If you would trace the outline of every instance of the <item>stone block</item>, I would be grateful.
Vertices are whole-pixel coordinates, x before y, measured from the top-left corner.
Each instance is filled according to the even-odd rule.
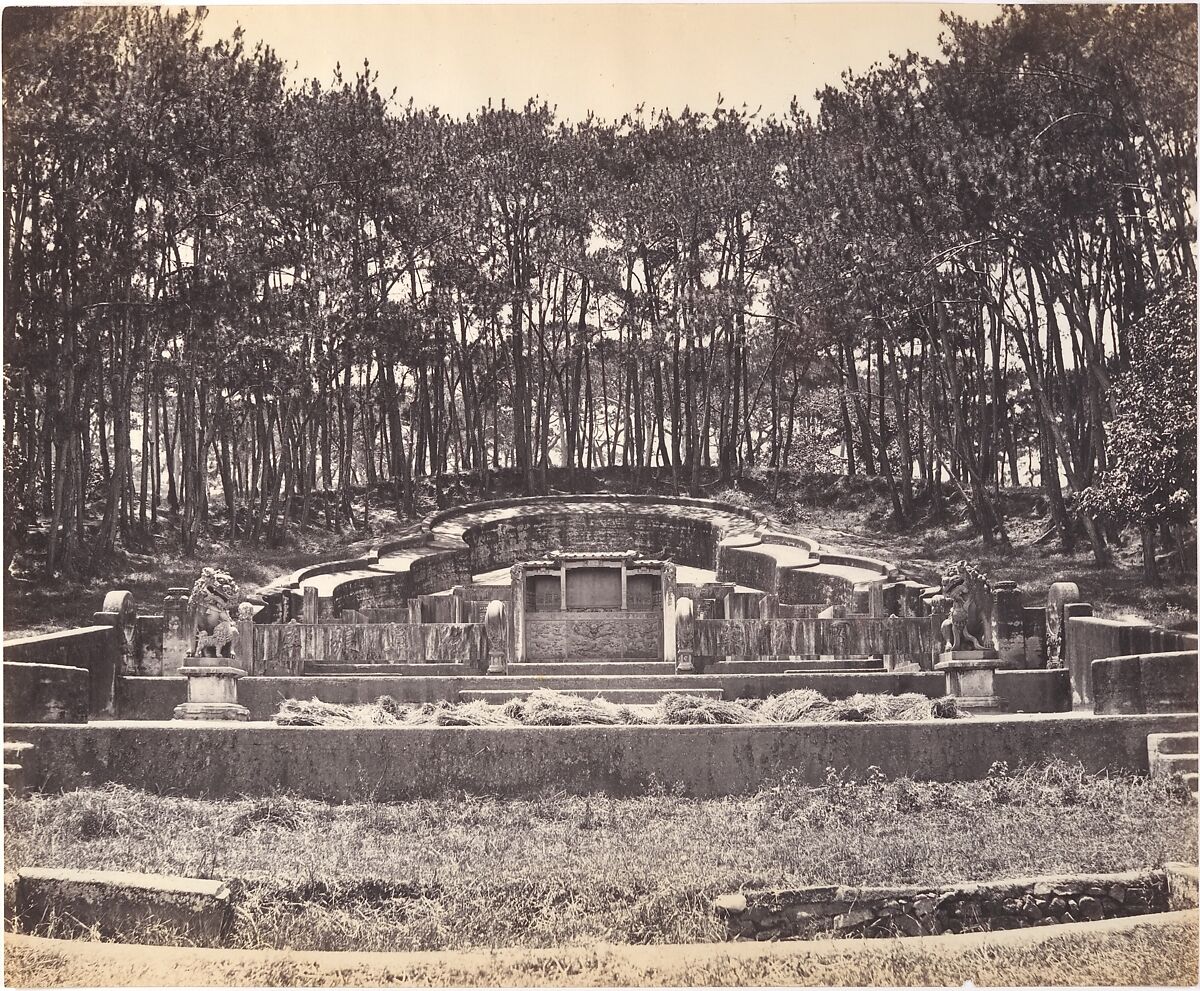
[[[1099,658],[1091,663],[1091,680],[1094,691],[1095,711],[1099,714],[1131,714],[1142,713],[1195,712],[1197,708],[1197,653],[1189,651],[1155,654],[1137,654]]]
[[[1151,628],[1148,624],[1134,624],[1085,616],[1069,616],[1066,625],[1066,665],[1071,672],[1072,688],[1076,701],[1082,704],[1093,702],[1095,697],[1092,686],[1092,663],[1095,659],[1132,655],[1149,648]]]
[[[229,889],[223,881],[120,872],[28,868],[18,871],[16,890],[17,914],[26,928],[34,930],[54,917],[57,925],[80,930],[96,927],[108,938],[127,936],[146,926],[173,930],[197,945],[218,946],[230,913]]]
[[[1195,865],[1178,862],[1169,862],[1164,865],[1169,894],[1169,910],[1174,911],[1195,909],[1200,898],[1200,871]]]
[[[4,660],[3,665],[3,717],[5,723],[27,722],[32,723],[87,723],[89,714],[89,672],[83,668],[72,666],[15,662]]]
[[[997,670],[995,677],[995,692],[1000,697],[1002,711],[1014,713],[1063,712],[1072,710],[1072,701],[1069,671],[1061,669],[1026,670]]]
[[[115,682],[122,658],[121,638],[113,623],[116,614],[97,614],[107,616],[104,623],[60,632],[10,640],[3,643],[3,661],[45,665],[60,665],[85,669],[89,677],[89,710],[93,715],[109,714],[114,711]]]

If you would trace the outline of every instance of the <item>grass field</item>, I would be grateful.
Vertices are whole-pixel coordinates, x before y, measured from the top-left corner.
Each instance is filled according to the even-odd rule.
[[[1196,861],[1195,807],[1170,780],[1093,777],[1070,765],[1056,763],[1040,769],[953,784],[874,780],[854,785],[835,776],[815,790],[785,782],[751,797],[688,801],[666,793],[627,799],[549,795],[531,802],[482,799],[332,805],[281,795],[270,799],[212,802],[157,796],[116,788],[6,802],[5,867],[70,866],[236,879],[237,915],[231,946],[323,950],[425,950],[497,947],[706,942],[725,936],[707,905],[712,896],[746,887],[783,887],[816,883],[935,883],[1081,871],[1110,871],[1154,867],[1171,860]]]

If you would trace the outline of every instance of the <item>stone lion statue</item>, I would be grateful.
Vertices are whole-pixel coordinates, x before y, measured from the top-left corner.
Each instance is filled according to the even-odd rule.
[[[975,649],[984,650],[993,646],[993,635],[991,626],[992,592],[987,577],[965,561],[960,561],[950,567],[942,577],[942,596],[950,614],[942,624],[941,631],[945,650]]]
[[[231,658],[235,656],[235,647],[238,637],[238,628],[230,613],[239,599],[239,589],[237,584],[227,572],[205,567],[192,588],[188,603],[196,619],[194,656]]]

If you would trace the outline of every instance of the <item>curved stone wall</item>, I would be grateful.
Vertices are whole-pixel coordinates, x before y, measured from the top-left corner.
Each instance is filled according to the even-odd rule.
[[[262,590],[271,605],[262,621],[275,621],[296,613],[306,585],[318,588],[322,616],[335,615],[342,610],[393,606],[406,599],[469,583],[472,575],[504,569],[518,562],[548,557],[555,552],[636,551],[640,556],[716,571],[719,581],[729,581],[777,594],[783,603],[847,602],[854,584],[883,579],[896,570],[888,563],[846,554],[826,554],[811,538],[772,532],[764,516],[740,507],[699,499],[630,495],[568,495],[499,500],[435,512],[421,523],[418,534],[381,544],[366,557],[304,569]]]

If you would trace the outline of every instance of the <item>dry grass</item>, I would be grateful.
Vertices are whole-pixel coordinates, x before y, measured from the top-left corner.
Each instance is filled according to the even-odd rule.
[[[392,950],[714,941],[724,937],[707,906],[710,897],[743,887],[783,887],[818,883],[903,884],[1156,867],[1169,860],[1196,861],[1195,807],[1171,781],[1093,777],[1077,766],[1059,763],[1013,774],[1000,767],[985,781],[948,784],[885,780],[877,773],[856,784],[831,771],[826,786],[808,789],[786,779],[754,796],[705,800],[683,799],[668,792],[628,799],[551,794],[533,801],[475,798],[333,805],[280,794],[271,798],[217,802],[155,796],[118,787],[6,802],[5,865],[98,868],[238,879],[239,907],[232,945],[250,948]]]
[[[1020,947],[1010,940],[930,943],[926,940],[856,941],[815,952],[776,946],[747,953],[718,948],[656,949],[653,955],[606,946],[582,950],[549,950],[482,958],[452,954],[388,959],[291,957],[273,954],[249,960],[242,954],[177,951],[131,952],[127,949],[71,943],[7,946],[4,971],[9,986],[36,987],[155,986],[451,986],[455,987],[592,986],[960,986],[969,980],[980,986],[1194,985],[1197,974],[1197,926],[1193,923],[1149,924],[1121,933],[1090,932],[1082,928]]]
[[[798,722],[822,722],[915,721],[962,716],[952,695],[933,700],[917,693],[889,694],[855,694],[847,699],[831,701],[812,689],[802,689],[761,700],[751,699],[733,701],[669,692],[655,705],[617,705],[602,698],[590,699],[540,688],[526,697],[495,706],[481,700],[459,703],[446,700],[407,706],[384,694],[374,702],[360,705],[330,703],[314,698],[310,700],[284,699],[273,719],[280,726],[385,725],[448,726],[530,725],[539,726],[697,724],[705,725]]]

